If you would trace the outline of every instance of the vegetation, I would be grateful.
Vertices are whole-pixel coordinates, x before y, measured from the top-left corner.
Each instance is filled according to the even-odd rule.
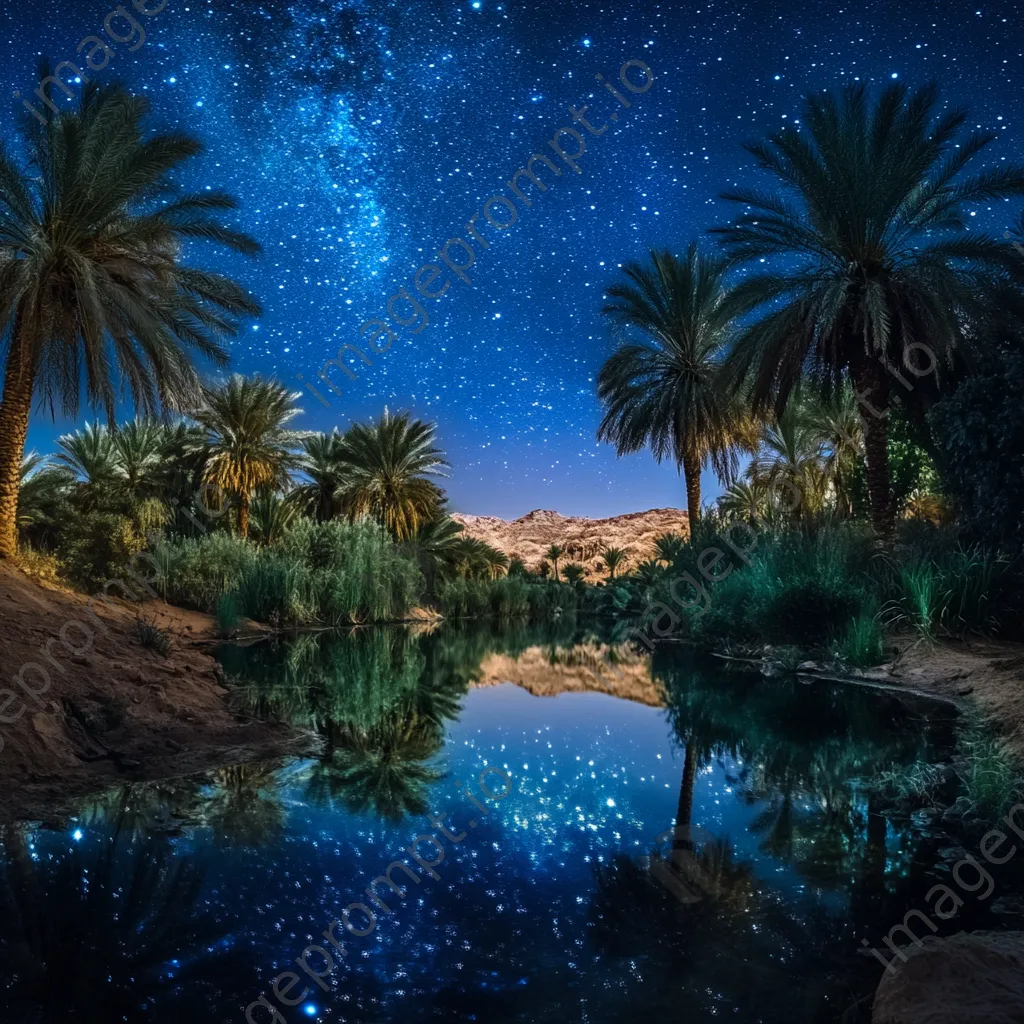
[[[200,142],[183,134],[149,135],[144,128],[150,104],[118,87],[86,83],[76,109],[62,111],[44,126],[29,118],[23,122],[24,142],[33,166],[21,168],[7,150],[0,148],[0,293],[6,356],[0,415],[0,558],[15,558],[17,551],[17,512],[21,464],[33,399],[71,416],[77,415],[83,368],[87,399],[112,417],[120,388],[111,367],[120,369],[120,384],[143,414],[154,414],[160,405],[188,409],[199,395],[199,379],[190,359],[195,355],[222,365],[228,359],[221,341],[237,331],[237,316],[259,314],[260,306],[236,282],[221,274],[184,265],[180,257],[189,242],[209,241],[249,255],[258,252],[258,243],[214,219],[235,207],[232,197],[212,190],[193,195],[176,193],[169,175],[202,151]]]
[[[213,219],[233,204],[218,192],[149,207],[149,197],[198,147],[192,140],[145,135],[146,105],[116,89],[84,89],[80,108],[55,119],[53,132],[31,136],[42,178],[31,178],[0,153],[0,215],[12,241],[0,281],[11,312],[0,434],[0,543],[50,555],[64,577],[85,587],[119,585],[127,597],[147,593],[215,613],[226,635],[245,617],[289,627],[400,619],[422,602],[449,616],[532,622],[577,613],[714,645],[810,649],[858,668],[882,661],[892,629],[913,629],[928,638],[976,633],[1019,634],[1024,595],[1020,557],[1020,343],[1024,335],[1024,261],[1011,241],[964,228],[968,204],[1024,195],[1024,172],[1011,166],[969,173],[991,138],[965,134],[962,112],[939,113],[935,90],[893,86],[872,97],[860,86],[808,98],[802,132],[781,131],[747,147],[779,191],[738,188],[726,197],[745,208],[732,223],[715,231],[721,250],[653,251],[648,265],[627,264],[602,309],[620,342],[599,372],[600,436],[623,454],[648,446],[657,459],[671,458],[686,479],[691,533],[660,536],[650,559],[634,559],[619,547],[603,550],[597,576],[586,552],[556,538],[535,570],[471,536],[450,516],[441,483],[450,468],[431,423],[385,409],[378,420],[320,434],[295,430],[298,397],[278,381],[253,375],[201,380],[189,354],[223,362],[219,341],[259,307],[232,280],[181,264],[179,242],[195,238],[255,253],[255,243]],[[74,412],[81,356],[88,398],[111,414],[111,353],[140,414],[119,426],[90,423],[59,438],[55,455],[23,454],[24,424],[32,394]],[[701,508],[700,473],[710,466],[728,487],[717,505]],[[53,269],[72,256],[84,276],[78,284]],[[83,177],[56,176],[65,146]],[[77,232],[55,235],[52,218],[73,220]],[[122,187],[110,186],[129,167],[137,168]],[[16,476],[16,505],[3,502]],[[108,148],[97,141],[115,123]]]
[[[611,300],[603,311],[620,330],[639,333],[647,342],[626,341],[604,364],[598,378],[598,395],[606,409],[597,436],[614,444],[619,454],[635,452],[649,445],[657,462],[669,456],[684,473],[690,522],[697,522],[701,511],[701,471],[709,462],[723,480],[732,477],[738,468],[737,447],[752,433],[749,418],[737,396],[729,394],[722,383],[721,367],[732,340],[734,316],[725,279],[726,267],[723,261],[700,255],[694,243],[681,261],[667,252],[652,252],[650,269],[631,263],[623,269],[630,284],[614,284],[607,293]]]
[[[872,100],[863,84],[808,97],[799,132],[782,130],[746,147],[761,168],[777,179],[778,193],[743,187],[723,196],[743,206],[743,213],[718,232],[733,263],[754,264],[757,271],[737,284],[732,296],[737,307],[763,313],[742,331],[729,355],[730,374],[749,395],[754,408],[782,413],[801,381],[829,399],[849,379],[859,397],[872,523],[880,537],[889,538],[894,527],[888,459],[887,416],[895,401],[918,413],[948,381],[955,380],[975,326],[998,316],[1020,320],[1022,261],[1010,245],[977,229],[966,234],[968,204],[1024,195],[1024,170],[1010,165],[964,175],[996,136],[961,133],[968,117],[963,110],[940,112],[934,85],[913,92],[894,83]],[[895,392],[893,367],[914,380],[906,390]],[[765,259],[777,265],[759,269]]]

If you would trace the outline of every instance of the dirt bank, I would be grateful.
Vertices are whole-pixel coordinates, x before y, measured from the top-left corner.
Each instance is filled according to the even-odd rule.
[[[35,816],[41,807],[54,814],[83,794],[116,781],[177,776],[216,766],[268,758],[310,749],[313,740],[282,725],[242,720],[230,710],[219,667],[209,651],[214,636],[210,617],[160,604],[144,605],[141,613],[172,633],[172,650],[165,656],[139,642],[135,627],[137,607],[91,600],[83,595],[45,586],[0,563],[0,742],[0,817]]]
[[[1003,738],[1016,756],[1024,762],[1024,645],[1006,642],[979,640],[934,643],[907,640],[900,644],[900,654],[886,670],[878,675],[880,679],[952,701],[965,710],[978,712],[986,725]]]

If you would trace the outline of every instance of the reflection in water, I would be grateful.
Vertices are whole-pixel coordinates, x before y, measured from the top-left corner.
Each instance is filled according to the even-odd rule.
[[[197,777],[127,786],[93,799],[62,830],[9,826],[3,835],[2,997],[20,1021],[83,1020],[233,1020],[422,829],[427,813],[449,812],[454,830],[471,828],[456,780],[475,778],[484,765],[500,765],[514,776],[515,794],[447,856],[439,882],[426,880],[367,938],[350,938],[350,954],[331,994],[314,987],[285,1020],[557,1022],[726,1018],[783,1024],[860,1019],[852,1008],[875,986],[881,967],[856,953],[860,938],[887,932],[943,873],[939,849],[956,841],[922,818],[895,813],[872,788],[872,779],[891,765],[944,761],[952,750],[954,725],[932,706],[851,688],[731,675],[675,649],[648,658],[567,622],[547,630],[443,628],[430,635],[387,628],[305,636],[274,646],[224,649],[222,659],[241,713],[282,719],[317,733],[323,746],[315,759],[236,766]],[[949,928],[994,926],[989,906],[977,903]],[[1020,883],[1004,876],[997,881],[1004,893]]]

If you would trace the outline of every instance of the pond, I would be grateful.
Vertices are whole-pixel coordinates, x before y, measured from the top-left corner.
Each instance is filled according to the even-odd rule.
[[[854,686],[737,674],[676,647],[648,656],[567,623],[550,629],[360,629],[219,652],[241,714],[280,717],[317,733],[323,746],[318,758],[239,765],[198,776],[125,786],[96,797],[68,821],[8,826],[3,833],[1,938],[6,1009],[18,1021],[92,1020],[221,1022],[317,1020],[355,1022],[540,1022],[683,1021],[804,1022],[861,1020],[883,968],[860,944],[876,945],[948,870],[960,840],[932,814],[887,803],[877,781],[884,771],[950,761],[958,725],[946,706]],[[944,930],[1010,926],[1015,915],[973,900]],[[1005,908],[1012,881],[999,879]]]

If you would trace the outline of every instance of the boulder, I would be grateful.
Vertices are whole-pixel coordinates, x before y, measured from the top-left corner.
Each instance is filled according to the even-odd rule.
[[[947,939],[928,936],[921,946],[904,947],[902,951],[908,958],[904,964],[896,957],[897,973],[884,972],[875,996],[872,1024],[1024,1024],[1024,932],[979,932],[961,932]]]

